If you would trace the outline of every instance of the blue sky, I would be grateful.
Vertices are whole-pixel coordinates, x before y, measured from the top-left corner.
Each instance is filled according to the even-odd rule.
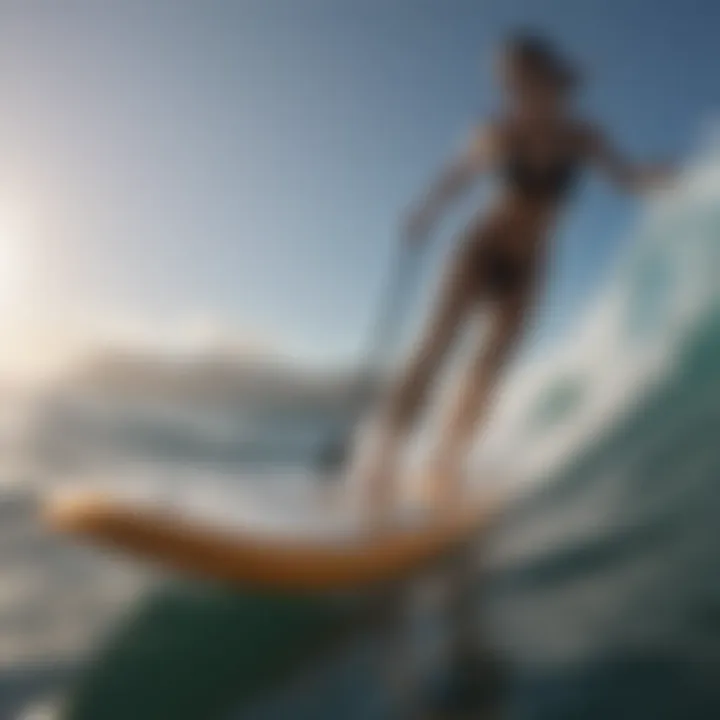
[[[479,118],[495,109],[496,98],[488,61],[496,41],[510,28],[529,25],[548,33],[585,67],[591,83],[581,99],[583,111],[598,118],[622,147],[639,157],[684,157],[694,146],[700,129],[719,107],[720,5],[714,0],[312,0],[124,0],[4,1],[0,5],[0,258],[20,257],[12,306],[0,290],[0,313],[57,318],[72,309],[136,317],[159,327],[180,317],[211,316],[229,328],[264,334],[300,355],[328,358],[356,353],[366,330],[403,210]],[[558,240],[549,303],[542,325],[547,338],[562,330],[604,278],[638,206],[590,178],[567,215]],[[459,212],[444,226],[428,261],[416,313],[426,306],[432,274],[451,245],[453,229],[468,215]],[[3,231],[3,206],[11,216],[18,206],[31,218],[32,232]]]

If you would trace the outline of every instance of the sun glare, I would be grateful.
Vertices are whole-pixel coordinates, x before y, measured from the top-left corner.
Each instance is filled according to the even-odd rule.
[[[27,249],[27,244],[29,240],[27,222],[24,222],[24,214],[20,213],[18,208],[12,208],[0,202],[0,315],[12,310],[12,306],[19,301],[26,278],[23,259]]]
[[[20,270],[17,250],[15,248],[5,232],[0,228],[0,313],[4,313],[17,297],[20,286]]]

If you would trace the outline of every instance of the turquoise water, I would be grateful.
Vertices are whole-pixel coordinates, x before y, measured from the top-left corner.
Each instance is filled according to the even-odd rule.
[[[720,712],[720,577],[717,572],[720,543],[720,443],[720,378],[715,360],[720,352],[720,323],[715,319],[702,326],[696,342],[688,344],[670,383],[657,389],[591,448],[579,456],[547,486],[524,501],[509,514],[489,551],[493,568],[483,580],[483,621],[491,626],[497,642],[515,669],[517,684],[514,696],[520,717],[682,717],[710,717]]]

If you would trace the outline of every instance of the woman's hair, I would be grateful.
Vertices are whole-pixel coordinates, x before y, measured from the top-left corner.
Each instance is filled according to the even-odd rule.
[[[535,33],[523,31],[514,33],[506,39],[503,48],[504,55],[522,70],[540,79],[556,83],[563,89],[567,91],[575,90],[580,83],[580,77],[575,67],[568,61],[563,56],[552,42]]]

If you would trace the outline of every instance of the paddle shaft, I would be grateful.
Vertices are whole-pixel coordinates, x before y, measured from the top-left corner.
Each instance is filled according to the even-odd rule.
[[[372,378],[387,371],[393,353],[395,349],[405,315],[405,306],[414,287],[420,253],[414,248],[403,242],[395,254],[375,316],[375,322],[371,328],[364,361],[361,365],[357,387],[358,395],[362,396],[364,388],[364,379]]]
[[[326,470],[335,470],[345,462],[349,449],[352,433],[357,423],[374,401],[377,390],[378,381],[387,370],[391,359],[405,314],[405,306],[411,291],[414,287],[421,253],[406,242],[402,242],[395,252],[382,293],[368,340],[366,353],[348,399],[352,414],[349,428],[344,426],[324,443],[319,454],[319,465]]]

